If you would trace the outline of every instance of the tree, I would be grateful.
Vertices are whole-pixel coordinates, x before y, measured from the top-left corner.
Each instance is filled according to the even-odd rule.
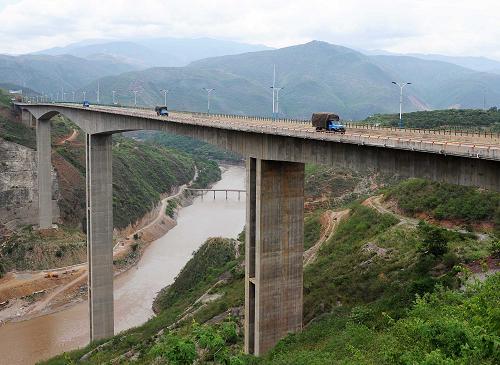
[[[435,256],[441,256],[448,252],[448,242],[444,234],[444,230],[440,228],[426,223],[422,221],[418,224],[419,233],[422,240],[422,244],[420,245],[419,250],[425,254],[431,254]]]

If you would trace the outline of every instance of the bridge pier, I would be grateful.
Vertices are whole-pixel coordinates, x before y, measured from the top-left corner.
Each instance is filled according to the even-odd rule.
[[[38,197],[39,221],[39,229],[47,229],[52,227],[52,190],[51,167],[51,125],[50,120],[36,120],[37,162]]]
[[[300,330],[302,326],[303,290],[303,221],[304,199],[304,163],[274,161],[249,158],[247,162],[247,197],[245,297],[245,352],[257,355],[263,355],[288,333]]]
[[[86,134],[86,154],[87,224],[88,276],[90,332],[90,340],[94,341],[114,335],[113,281],[113,246],[112,242],[113,222],[112,193],[112,134]]]

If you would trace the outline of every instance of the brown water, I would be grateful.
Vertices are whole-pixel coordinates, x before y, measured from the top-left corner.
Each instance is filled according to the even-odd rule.
[[[241,194],[240,202],[236,193],[230,193],[226,201],[224,193],[219,193],[214,201],[212,193],[208,193],[203,200],[199,197],[195,199],[192,205],[182,209],[179,214],[177,226],[149,246],[137,266],[115,279],[114,293],[115,303],[115,333],[143,323],[153,315],[151,307],[154,298],[160,289],[170,284],[198,247],[210,236],[236,237],[244,227],[245,213],[245,194]],[[0,326],[0,364],[12,365],[21,364],[31,364],[69,350],[84,346],[88,343],[88,305],[86,301],[62,311],[25,321],[8,323]],[[222,175],[222,179],[213,188],[221,188],[244,189],[245,168],[231,166]]]

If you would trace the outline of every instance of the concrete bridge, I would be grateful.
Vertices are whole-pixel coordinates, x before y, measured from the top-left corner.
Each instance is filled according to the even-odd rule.
[[[52,223],[50,173],[51,159],[50,118],[58,114],[63,114],[74,122],[86,133],[87,239],[88,247],[90,327],[91,341],[114,335],[113,313],[112,214],[112,170],[111,137],[113,133],[138,130],[155,130],[189,136],[245,156],[247,171],[247,191],[245,303],[245,350],[256,355],[263,354],[287,333],[300,330],[302,326],[303,280],[302,258],[303,248],[304,163],[334,165],[359,170],[368,170],[408,177],[419,177],[439,181],[500,191],[500,143],[498,138],[474,136],[450,136],[383,130],[348,129],[345,135],[319,133],[306,124],[292,121],[273,122],[260,118],[215,116],[197,113],[172,113],[167,117],[158,117],[155,112],[146,110],[95,106],[88,108],[66,104],[15,104],[22,112],[23,120],[36,122],[37,139],[40,229],[50,227]]]

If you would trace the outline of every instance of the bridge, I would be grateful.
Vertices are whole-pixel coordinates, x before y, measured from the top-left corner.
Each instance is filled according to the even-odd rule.
[[[39,226],[42,230],[52,225],[50,117],[63,113],[86,133],[87,238],[89,274],[89,304],[91,341],[114,335],[113,311],[112,214],[112,171],[111,138],[113,133],[140,130],[155,130],[189,136],[237,153],[246,158],[246,201],[245,352],[262,355],[287,333],[302,329],[303,267],[304,163],[322,164],[410,177],[419,177],[439,181],[500,191],[500,142],[497,135],[483,136],[457,133],[450,135],[398,130],[351,128],[343,135],[317,132],[307,124],[292,120],[273,122],[264,118],[212,115],[184,112],[173,112],[167,117],[160,117],[152,110],[97,106],[88,107],[66,104],[19,104],[15,105],[21,112],[23,121],[36,124],[37,141],[39,201]]]
[[[240,194],[242,193],[246,193],[246,190],[234,189],[213,189],[189,188],[184,189],[195,193],[200,193],[200,194],[203,199],[203,194],[207,192],[213,192],[214,200],[216,197],[216,192],[225,192],[225,197],[227,201],[228,198],[228,193],[230,192],[234,192],[238,193],[238,200],[240,200]]]

